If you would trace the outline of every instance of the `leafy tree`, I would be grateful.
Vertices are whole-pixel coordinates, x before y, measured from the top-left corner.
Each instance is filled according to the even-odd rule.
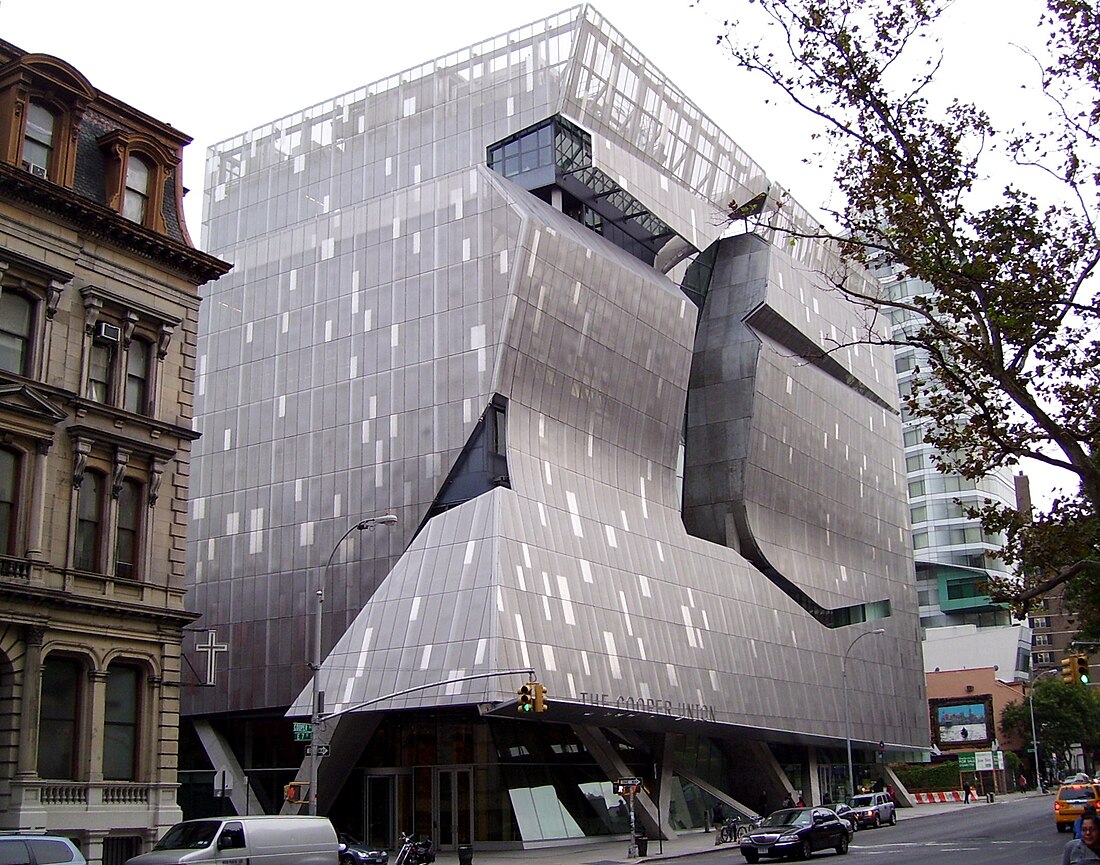
[[[1035,682],[1031,696],[1034,704],[1035,728],[1040,744],[1040,753],[1057,754],[1059,766],[1066,767],[1070,765],[1071,746],[1080,743],[1087,753],[1095,749],[1100,742],[1100,695],[1080,684],[1068,684],[1053,678],[1041,678]],[[1000,723],[1002,735],[1019,735],[1030,747],[1032,743],[1031,728],[1031,716],[1027,699],[1009,705],[1003,710]]]
[[[916,348],[920,364],[904,407],[925,423],[926,440],[937,448],[939,468],[974,480],[1028,458],[1067,472],[1072,486],[1049,507],[1029,515],[990,505],[981,514],[986,529],[1007,537],[1001,555],[1022,577],[991,584],[994,596],[1025,610],[1031,600],[1064,582],[1084,632],[1100,635],[1100,312],[1094,275],[1100,256],[1096,217],[1100,186],[1100,19],[1095,0],[1051,0],[1033,5],[1045,44],[1021,56],[1036,69],[1036,87],[1051,108],[1040,127],[999,130],[986,110],[960,99],[935,104],[936,79],[943,58],[934,29],[952,0],[732,0],[733,4],[763,10],[777,39],[743,42],[744,34],[762,32],[730,19],[720,38],[740,66],[761,74],[817,120],[822,151],[831,155],[843,204],[825,211],[830,228],[790,218],[796,208],[779,191],[765,201],[730,202],[730,218],[750,220],[758,231],[784,231],[792,244],[808,236],[834,241],[844,265],[896,266],[928,286],[920,296],[890,299],[852,278],[850,266],[827,275],[834,287],[866,310],[866,329],[855,341]],[[982,182],[1000,167],[1008,167],[999,191]]]

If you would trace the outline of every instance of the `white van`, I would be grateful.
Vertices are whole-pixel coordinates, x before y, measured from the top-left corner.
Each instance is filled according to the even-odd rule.
[[[339,855],[336,831],[326,817],[270,815],[189,820],[175,825],[158,842],[150,852],[129,859],[125,865],[338,865]]]

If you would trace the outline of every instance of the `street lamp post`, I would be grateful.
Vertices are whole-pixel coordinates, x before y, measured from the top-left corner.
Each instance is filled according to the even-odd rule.
[[[1033,695],[1035,682],[1044,675],[1055,674],[1059,671],[1051,669],[1039,673],[1038,676],[1032,676],[1029,688],[1028,698],[1030,721],[1032,736],[1032,745],[1035,769],[1035,777],[1036,789],[1042,792],[1044,788],[1041,780],[1040,769],[1040,764],[1033,701]]]
[[[397,515],[385,514],[377,517],[366,518],[351,526],[340,538],[334,546],[323,569],[319,573],[314,614],[314,625],[310,668],[313,672],[312,687],[310,760],[309,795],[309,815],[317,815],[318,792],[319,728],[324,722],[324,693],[320,690],[319,673],[322,661],[322,640],[321,633],[325,578],[337,551],[348,536],[357,531],[373,530],[375,526],[382,525],[392,526],[398,522]]]
[[[885,629],[880,628],[858,634],[851,642],[842,657],[842,680],[844,699],[845,729],[849,788],[849,797],[855,794],[851,738],[851,730],[846,666],[849,653],[858,641],[864,637],[871,635],[885,634]]]

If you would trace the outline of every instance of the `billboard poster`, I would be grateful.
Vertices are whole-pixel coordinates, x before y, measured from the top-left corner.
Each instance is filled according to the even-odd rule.
[[[995,737],[992,697],[987,694],[962,698],[929,699],[930,721],[933,742],[941,746],[971,746],[991,743]]]

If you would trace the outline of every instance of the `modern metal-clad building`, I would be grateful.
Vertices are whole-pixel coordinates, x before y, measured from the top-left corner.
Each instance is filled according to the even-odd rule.
[[[814,800],[846,793],[845,740],[851,735],[861,779],[883,779],[882,762],[928,746],[896,382],[889,353],[848,343],[859,317],[824,287],[838,265],[826,247],[747,234],[726,223],[730,203],[774,210],[774,219],[809,222],[746,155],[591,7],[578,7],[295,113],[210,149],[204,245],[236,266],[204,299],[199,355],[190,602],[207,630],[191,649],[196,681],[184,704],[196,735],[184,745],[194,768],[228,772],[236,809],[280,809],[282,785],[307,771],[290,726],[311,716],[310,632],[316,591],[323,587],[323,662],[317,683],[327,714],[318,788],[320,810],[377,844],[392,844],[399,830],[431,833],[442,847],[562,841],[625,831],[615,778],[642,778],[636,815],[653,837],[700,825],[715,802],[752,811],[765,789],[775,804],[792,789]],[[529,669],[549,691],[547,712],[519,714],[514,702]],[[361,520],[390,512],[399,524],[355,532]]]

